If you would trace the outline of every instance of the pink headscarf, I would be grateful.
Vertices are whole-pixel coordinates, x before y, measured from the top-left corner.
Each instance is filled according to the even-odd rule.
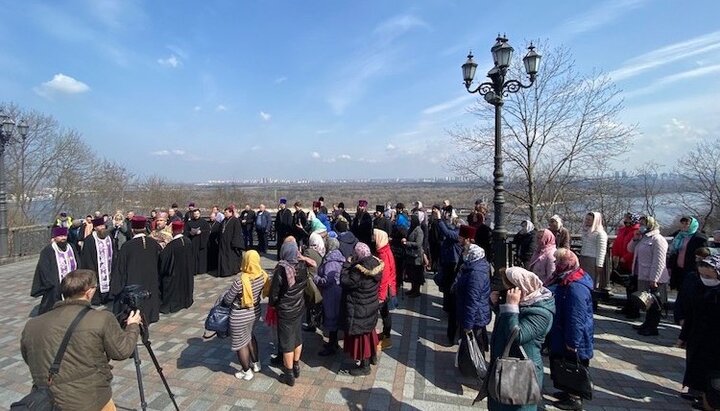
[[[353,254],[356,259],[358,261],[371,256],[372,255],[370,249],[367,244],[360,242],[359,242],[355,245],[354,249]]]
[[[521,267],[511,267],[506,270],[505,275],[508,281],[513,285],[522,291],[522,297],[519,305],[531,305],[541,300],[552,298],[552,292],[543,286],[543,283],[536,274]]]
[[[553,233],[547,229],[541,230],[541,236],[539,240],[535,251],[530,261],[530,265],[536,262],[542,255],[547,254],[551,256],[555,252],[556,246],[555,237]]]

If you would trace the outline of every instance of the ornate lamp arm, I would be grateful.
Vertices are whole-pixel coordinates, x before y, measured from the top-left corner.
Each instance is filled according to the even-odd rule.
[[[521,81],[515,80],[510,80],[506,81],[503,85],[502,92],[503,90],[503,96],[507,96],[509,92],[510,93],[517,93],[521,89],[526,88],[530,88],[534,83],[534,79],[532,76],[529,84],[525,85],[520,82]]]
[[[473,90],[471,90],[469,85],[466,85],[466,88],[469,93],[477,93],[483,96],[484,96],[488,93],[494,90],[494,84],[491,82],[486,82],[479,84],[477,88]]]

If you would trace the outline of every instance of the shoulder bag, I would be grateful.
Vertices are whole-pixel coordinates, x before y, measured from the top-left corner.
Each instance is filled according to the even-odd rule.
[[[552,359],[550,367],[551,371],[551,378],[555,388],[567,392],[571,394],[580,396],[585,399],[592,400],[593,384],[588,368],[580,363],[576,353],[575,361],[561,357]]]
[[[70,325],[66,332],[52,364],[49,370],[47,385],[38,386],[34,384],[31,392],[19,401],[11,404],[10,411],[52,411],[60,409],[55,402],[54,397],[50,389],[54,378],[59,372],[61,362],[72,334],[82,318],[92,309],[84,307],[77,315]]]
[[[488,395],[500,404],[511,405],[517,405],[538,404],[541,399],[541,393],[537,379],[535,362],[528,358],[522,346],[518,344],[522,358],[509,357],[510,350],[519,332],[519,327],[515,326],[500,358],[496,358],[488,379]]]
[[[204,333],[203,338],[208,339],[216,336],[219,338],[226,338],[229,334],[231,307],[226,305],[224,302],[224,292],[218,299],[215,304],[211,309],[206,318],[204,326],[207,331],[211,331],[211,334]]]

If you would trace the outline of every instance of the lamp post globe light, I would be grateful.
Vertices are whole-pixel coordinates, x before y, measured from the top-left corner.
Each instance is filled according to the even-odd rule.
[[[477,68],[477,64],[473,60],[472,52],[468,54],[468,59],[462,66],[463,77],[465,86],[468,92],[481,94],[487,102],[495,107],[495,133],[494,156],[494,196],[493,200],[494,210],[493,249],[494,258],[493,262],[496,270],[507,265],[506,241],[507,237],[507,232],[504,226],[504,219],[503,206],[505,202],[504,193],[504,178],[503,167],[501,126],[503,98],[510,93],[515,93],[524,88],[529,88],[534,84],[538,70],[541,57],[531,42],[528,48],[528,52],[523,59],[524,66],[530,82],[526,85],[517,80],[507,80],[506,76],[512,59],[513,49],[505,36],[498,35],[496,42],[491,49],[494,65],[486,75],[491,81],[480,83],[475,89],[471,89]]]
[[[7,144],[13,141],[14,137],[17,133],[24,142],[27,137],[29,126],[22,119],[18,125],[10,116],[0,109],[0,257],[9,257],[8,240],[7,212],[6,193],[6,173],[4,161],[4,155]]]

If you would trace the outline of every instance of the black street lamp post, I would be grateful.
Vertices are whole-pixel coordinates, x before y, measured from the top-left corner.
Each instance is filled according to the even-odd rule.
[[[494,265],[496,270],[507,265],[507,257],[506,248],[507,232],[504,226],[504,219],[503,206],[505,202],[504,193],[504,175],[502,165],[501,109],[504,103],[503,98],[510,93],[517,93],[520,89],[531,87],[535,80],[541,56],[534,51],[535,47],[530,43],[527,55],[522,59],[530,82],[526,86],[517,80],[506,80],[506,75],[512,58],[513,50],[505,36],[498,36],[495,44],[491,49],[495,66],[486,74],[490,81],[479,84],[475,89],[471,89],[477,66],[473,59],[472,51],[468,56],[468,60],[462,66],[465,86],[469,93],[477,93],[483,96],[486,101],[495,107],[495,137],[494,170],[493,174],[494,180],[494,227],[493,231]]]
[[[16,125],[13,119],[2,110],[0,108],[0,257],[9,257],[8,240],[7,212],[6,193],[6,173],[4,160],[5,149],[8,143],[12,141],[16,132],[24,141],[27,137],[28,125],[22,120]]]

